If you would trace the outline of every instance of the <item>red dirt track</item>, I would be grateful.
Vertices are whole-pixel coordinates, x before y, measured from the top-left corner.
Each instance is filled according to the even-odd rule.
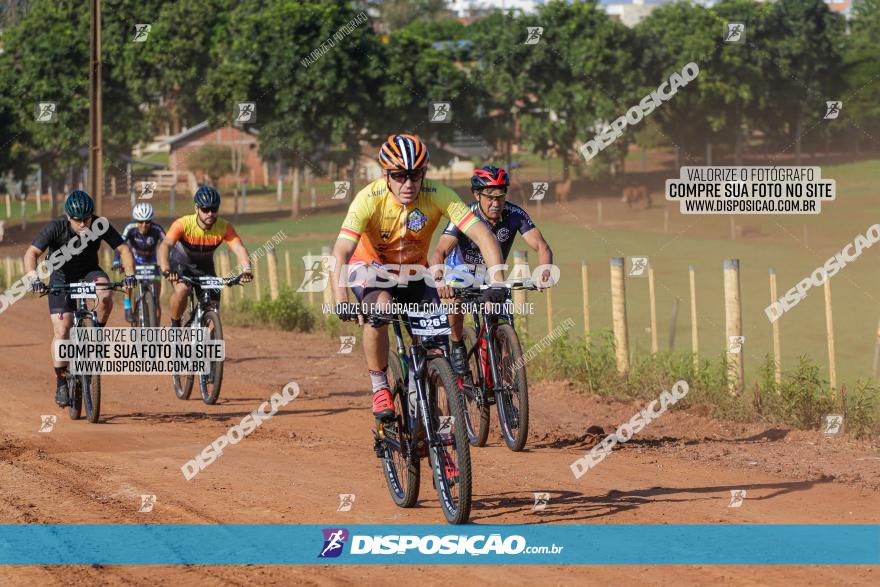
[[[398,509],[390,499],[373,449],[366,376],[360,344],[351,355],[338,355],[339,342],[326,336],[225,327],[227,355],[224,383],[219,404],[207,407],[198,399],[178,401],[167,376],[103,377],[102,423],[73,422],[55,405],[50,353],[51,332],[44,301],[25,298],[0,316],[0,523],[193,523],[438,524],[444,522],[432,487],[423,474],[421,501],[416,509]],[[531,385],[532,430],[526,452],[515,454],[506,449],[494,427],[488,448],[471,450],[474,463],[474,503],[471,520],[474,524],[755,523],[878,523],[880,509],[880,450],[874,444],[769,426],[722,423],[696,413],[671,412],[658,419],[580,479],[575,479],[568,466],[586,450],[578,438],[590,424],[610,431],[637,411],[639,406],[592,397],[561,383]],[[876,585],[880,567],[772,566],[593,566],[589,567],[469,566],[318,566],[310,567],[256,566],[141,566],[24,566],[0,568],[0,585],[293,585],[360,585],[400,580],[432,585],[466,578],[487,585],[620,584],[629,579],[647,585],[765,584],[770,585]],[[289,381],[298,382],[302,394],[190,481],[185,480],[179,467]],[[551,501],[544,512],[532,511],[533,492],[549,491]],[[351,512],[337,512],[339,493],[357,495]],[[742,508],[729,508],[730,489],[748,490]],[[138,513],[141,494],[157,495],[152,513]],[[40,434],[40,415],[57,414],[54,430]],[[121,325],[119,303],[110,325]]]

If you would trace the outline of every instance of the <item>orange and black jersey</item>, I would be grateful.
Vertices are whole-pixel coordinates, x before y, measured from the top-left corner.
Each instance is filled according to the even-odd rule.
[[[166,234],[166,238],[176,242],[175,251],[191,260],[196,261],[211,259],[216,248],[223,242],[229,244],[242,241],[232,224],[225,220],[218,218],[212,227],[206,230],[199,225],[196,212],[182,217],[174,221]]]

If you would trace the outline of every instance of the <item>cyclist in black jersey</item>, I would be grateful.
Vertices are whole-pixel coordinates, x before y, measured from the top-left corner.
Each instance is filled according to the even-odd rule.
[[[71,192],[64,203],[65,214],[46,224],[29,247],[24,258],[25,272],[33,275],[32,288],[35,293],[44,293],[48,288],[37,275],[37,262],[43,252],[47,252],[47,264],[56,265],[66,254],[68,258],[50,274],[50,287],[79,282],[109,282],[109,278],[99,265],[98,253],[102,240],[119,253],[125,270],[124,288],[127,292],[136,284],[133,257],[116,229],[104,218],[96,218],[94,202],[87,193],[78,190]],[[54,340],[68,340],[76,304],[66,292],[55,291],[48,294],[48,302],[54,334]],[[54,361],[56,380],[56,403],[63,408],[70,402],[66,380],[66,362]],[[110,289],[99,288],[97,306],[98,327],[103,327],[109,318],[113,304]]]

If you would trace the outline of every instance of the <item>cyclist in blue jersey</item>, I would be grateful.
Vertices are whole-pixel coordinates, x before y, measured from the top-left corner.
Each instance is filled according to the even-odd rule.
[[[502,168],[488,165],[474,171],[470,184],[476,200],[469,205],[475,215],[488,225],[498,241],[505,263],[518,231],[528,245],[539,254],[539,265],[551,265],[553,261],[552,251],[546,241],[525,210],[514,204],[505,201],[510,182],[508,173]],[[446,286],[437,288],[439,296],[447,302],[454,297],[454,287],[463,283],[455,275],[463,271],[473,274],[477,266],[486,265],[478,247],[451,222],[441,237],[431,257],[430,266],[445,264],[447,268]],[[456,373],[466,377],[469,373],[466,358],[467,353],[463,340],[463,316],[452,311],[449,316],[451,330],[450,339],[451,364]],[[548,287],[552,286],[550,269],[545,269],[539,279],[538,287]]]
[[[137,265],[153,265],[155,273],[158,279],[157,247],[165,237],[165,232],[162,226],[152,220],[155,214],[152,206],[148,203],[143,202],[135,205],[132,211],[133,220],[125,226],[121,236],[131,252]],[[159,297],[159,285],[157,281],[152,281],[145,285],[156,301],[157,325],[161,319],[161,307]],[[131,291],[124,299],[125,320],[130,323],[132,319],[132,297],[135,291]],[[111,268],[115,270],[121,270],[120,255],[116,252]]]

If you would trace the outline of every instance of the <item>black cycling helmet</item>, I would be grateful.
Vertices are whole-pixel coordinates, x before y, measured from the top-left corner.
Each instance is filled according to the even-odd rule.
[[[81,220],[89,217],[93,215],[95,210],[95,205],[93,200],[86,192],[79,190],[75,190],[69,194],[65,202],[64,207],[65,213],[73,219]]]
[[[510,181],[508,173],[502,168],[496,167],[492,165],[487,165],[475,170],[471,178],[471,182],[472,190],[479,190],[490,187],[498,187],[506,189],[510,186]]]
[[[212,187],[204,185],[199,187],[194,196],[194,203],[198,206],[204,208],[218,208],[220,205],[220,194]]]

